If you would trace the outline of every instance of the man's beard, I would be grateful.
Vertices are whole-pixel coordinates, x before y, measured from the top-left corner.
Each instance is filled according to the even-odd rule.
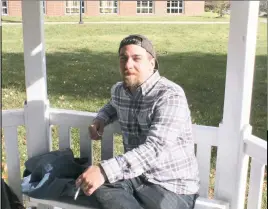
[[[126,87],[131,88],[135,88],[139,86],[139,83],[137,79],[135,78],[127,77],[123,77],[123,82]]]

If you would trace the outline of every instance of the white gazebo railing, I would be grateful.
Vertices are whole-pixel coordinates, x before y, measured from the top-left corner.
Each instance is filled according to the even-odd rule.
[[[59,109],[49,109],[49,126],[59,126],[59,148],[70,148],[72,138],[70,134],[70,128],[79,128],[80,134],[80,157],[86,157],[90,156],[91,160],[90,162],[93,163],[92,148],[91,142],[88,138],[88,130],[87,126],[92,120],[96,114],[87,112]],[[201,198],[198,199],[196,208],[207,205],[207,208],[227,208],[228,204],[226,202],[217,200],[208,201],[210,166],[210,155],[212,146],[218,146],[218,140],[219,128],[215,127],[210,127],[197,125],[193,125],[194,138],[197,146],[197,157],[200,170],[201,187],[200,192]],[[25,116],[23,108],[18,110],[3,110],[3,125],[8,169],[9,173],[8,178],[9,184],[19,197],[22,197],[21,190],[20,165],[18,147],[17,127],[25,124]],[[264,166],[267,165],[267,142],[250,134],[244,140],[244,154],[252,158],[251,164],[248,201],[247,204],[249,209],[261,208],[261,204],[264,172]],[[105,128],[105,133],[101,145],[101,159],[107,159],[113,156],[113,137],[115,133],[120,133],[120,128],[117,122]],[[31,143],[27,143],[27,150],[31,150],[33,146]],[[65,208],[64,203],[56,203],[56,206]],[[38,200],[40,202],[44,204],[48,204],[52,201]],[[27,204],[35,205],[37,200],[33,198],[33,202]],[[50,145],[52,142],[52,137],[48,138]],[[34,145],[38,144],[38,140]],[[246,184],[246,178],[244,183]]]
[[[231,8],[230,32],[229,41],[223,120],[219,127],[212,127],[193,125],[194,137],[197,148],[197,158],[200,169],[201,187],[200,192],[201,196],[197,201],[196,208],[240,209],[244,208],[249,159],[251,158],[251,164],[247,209],[261,209],[262,188],[264,173],[264,167],[267,163],[267,142],[251,134],[251,127],[249,123],[254,66],[259,2],[251,1],[231,1]],[[2,115],[8,172],[8,183],[21,198],[20,163],[19,159],[17,127],[22,125],[26,126],[27,151],[28,157],[39,155],[51,150],[51,125],[59,126],[59,148],[70,147],[71,138],[70,133],[70,127],[80,128],[80,156],[92,156],[92,145],[88,137],[87,128],[96,113],[92,113],[77,111],[50,108],[47,98],[47,94],[44,31],[42,5],[39,0],[33,1],[22,1],[25,75],[27,100],[24,109],[14,110],[3,110]],[[113,156],[113,133],[121,133],[117,122],[105,128],[101,149],[102,158],[106,159]],[[212,146],[217,146],[217,155],[215,185],[215,194],[212,200],[208,200],[211,151]],[[51,205],[64,208],[76,208],[65,203],[29,198],[28,200],[32,206],[44,207],[44,205]]]

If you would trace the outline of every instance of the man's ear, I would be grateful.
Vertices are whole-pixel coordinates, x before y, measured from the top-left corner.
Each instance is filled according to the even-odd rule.
[[[155,59],[153,57],[150,61],[151,66],[152,64],[152,69],[156,68],[155,67]]]

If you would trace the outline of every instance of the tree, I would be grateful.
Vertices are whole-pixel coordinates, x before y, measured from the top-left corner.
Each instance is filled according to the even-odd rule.
[[[228,1],[212,1],[213,9],[214,10],[211,10],[219,15],[219,17],[223,17],[227,10],[230,9],[230,2]]]
[[[213,9],[213,3],[212,2],[214,1],[208,0],[206,1],[205,2],[205,11],[208,12],[212,11]]]
[[[259,10],[259,12],[265,12],[267,15],[268,11],[268,2],[266,1],[260,1]]]

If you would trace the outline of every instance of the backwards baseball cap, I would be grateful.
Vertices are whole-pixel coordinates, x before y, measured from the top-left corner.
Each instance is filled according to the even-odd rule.
[[[146,37],[142,35],[138,34],[134,34],[126,37],[121,41],[118,52],[119,53],[121,48],[127,45],[133,44],[136,45],[140,46],[146,50],[155,60],[155,69],[158,69],[159,65],[157,60],[156,55],[152,42]],[[134,39],[139,40],[139,44],[136,40]]]

